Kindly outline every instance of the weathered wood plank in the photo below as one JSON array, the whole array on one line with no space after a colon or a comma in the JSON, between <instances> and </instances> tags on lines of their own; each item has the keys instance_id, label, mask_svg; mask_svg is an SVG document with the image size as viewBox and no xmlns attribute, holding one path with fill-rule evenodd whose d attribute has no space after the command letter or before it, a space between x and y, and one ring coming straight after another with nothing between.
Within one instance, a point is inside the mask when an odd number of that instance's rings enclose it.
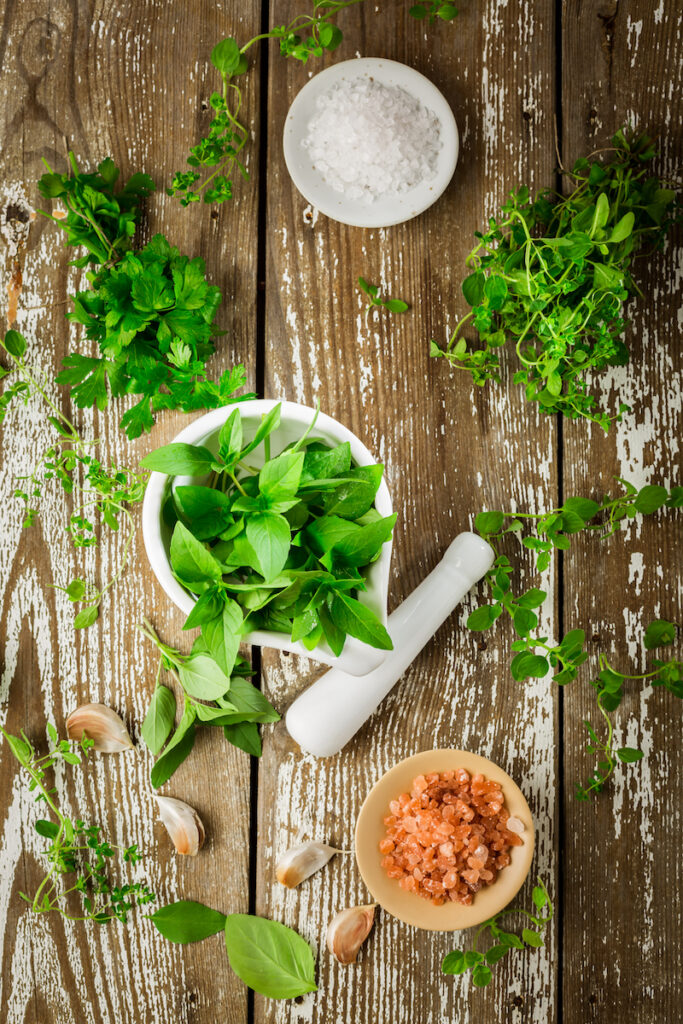
<instances>
[{"instance_id":1,"label":"weathered wood plank","mask_svg":"<svg viewBox=\"0 0 683 1024\"><path fill-rule=\"evenodd\" d=\"M208 120L207 99L215 84L205 62L211 47L230 28L248 37L259 29L259 2L140 3L32 1L5 5L0 34L2 57L0 131L5 198L1 216L6 233L7 199L23 192L35 206L41 155L63 168L67 141L85 167L111 154L127 174L144 168L163 187L149 205L145 235L162 230L183 250L206 257L209 277L224 290L221 324L228 330L214 363L217 373L239 358L254 372L256 270L257 146L250 148L249 165L254 177L232 206L186 210L163 194L163 188ZM74 554L64 532L67 505L59 494L50 499L43 525L23 534L20 509L11 499L14 473L30 470L36 453L51 442L50 431L35 403L14 411L5 422L1 489L4 514L0 549L1 625L6 641L0 705L3 725L41 739L46 718L63 730L65 715L79 703L99 699L121 711L135 734L145 712L154 681L156 658L134 626L147 613L166 640L188 649L181 618L154 582L138 537L130 569L105 607L99 625L73 638L71 605L49 586L85 570L93 579L103 579L121 556L122 539L106 539L100 548ZM7 1023L157 1024L160 1020L245 1022L246 990L228 969L220 937L187 949L168 944L140 916L128 925L98 929L35 917L25 911L17 890L32 891L41 877L40 848L31 826L38 814L4 744L0 749L0 821L2 825L0 919L3 947L0 1000ZM97 757L70 781L57 777L58 790L76 815L102 823L112 837L138 842L147 855L144 867L160 898L199 898L230 911L247 909L249 792L247 758L217 735L201 735L191 759L163 790L196 805L207 827L208 842L197 860L177 860L157 816L148 777L152 759L140 746L132 755ZM64 322L62 299L79 284L55 228L39 219L30 227L17 327L26 333L34 360L50 380L77 336ZM100 416L81 415L85 433L102 436L102 448L113 461L132 466L147 449L171 438L186 420L181 414L165 414L150 438L130 445L116 426L123 410L120 404ZM258 74L253 72L246 95L246 115L253 124L258 102ZM9 253L1 284L3 297L11 262Z\"/></svg>"},{"instance_id":2,"label":"weathered wood plank","mask_svg":"<svg viewBox=\"0 0 683 1024\"><path fill-rule=\"evenodd\" d=\"M464 308L459 286L473 231L523 179L537 186L552 183L553 15L492 3L465 5L455 25L420 26L408 18L404 5L382 10L381 22L371 5L344 16L345 43L334 59L379 53L419 68L441 88L452 103L463 137L462 157L448 195L419 220L385 231L363 231L340 226L309 210L287 177L278 144L287 107L307 78L299 66L273 61L270 85L266 394L311 402L319 398L323 409L353 429L385 463L395 508L398 512L390 602L395 606L432 568L451 539L484 507L542 506L556 497L553 424L524 407L517 392L507 387L474 392L467 379L428 359L429 336L442 338ZM474 990L466 979L441 979L438 965L455 938L416 932L382 915L357 967L340 969L323 949L326 923L342 907L367 900L352 857L340 858L294 893L274 884L274 863L299 828L349 850L360 802L381 773L404 756L434 746L462 746L490 756L516 776L531 802L539 828L538 870L552 885L557 733L553 693L547 684L515 686L507 670L510 636L501 628L490 642L479 645L463 627L467 612L461 609L450 619L376 715L342 754L322 762L299 753L280 724L267 742L259 773L259 872L257 909L297 927L319 950L319 993L292 1007L256 1000L257 1021L396 1022L400 1024L508 1020L512 999L531 1020L554 1021L556 976L554 942L537 956L512 958L488 992ZM268 693L282 709L312 677L314 668L301 660L264 657ZM413 304L405 317L382 316L364 325L356 278L360 274ZM283 19L298 6L281 4ZM545 622L552 634L553 614Z\"/></svg>"},{"instance_id":3,"label":"weathered wood plank","mask_svg":"<svg viewBox=\"0 0 683 1024\"><path fill-rule=\"evenodd\" d=\"M565 1019L607 1022L626 1019L662 1023L678 1018L683 998L678 964L681 954L681 901L675 882L683 869L680 841L682 785L679 763L681 704L663 691L633 683L615 718L617 745L641 746L646 758L637 765L618 768L613 782L592 807L573 801L572 784L592 769L592 759L584 751L583 719L594 702L585 687L566 692L566 762L565 987ZM565 3L563 14L563 158L567 161L609 143L610 134L625 122L658 136L662 154L656 166L667 177L678 177L681 164L681 5L625 3ZM594 390L602 400L629 402L633 410L607 435L582 423L566 427L565 492L597 496L615 487L614 475L636 483L680 483L682 412L680 383L683 363L679 334L683 304L680 274L681 234L660 253L645 261L638 274L644 297L630 304L627 336L632 361L627 368L601 375ZM644 627L657 616L680 621L683 595L680 513L666 512L633 524L603 544L594 539L576 544L566 562L566 627L582 626L593 636L591 665L604 650L617 667L637 674L653 662L641 645Z\"/></svg>"}]
</instances>

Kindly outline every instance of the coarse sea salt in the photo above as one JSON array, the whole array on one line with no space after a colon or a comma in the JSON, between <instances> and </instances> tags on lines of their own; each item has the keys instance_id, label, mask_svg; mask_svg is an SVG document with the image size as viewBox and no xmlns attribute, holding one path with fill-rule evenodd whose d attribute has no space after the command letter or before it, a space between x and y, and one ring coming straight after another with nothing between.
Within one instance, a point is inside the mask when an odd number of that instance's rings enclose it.
<instances>
[{"instance_id":1,"label":"coarse sea salt","mask_svg":"<svg viewBox=\"0 0 683 1024\"><path fill-rule=\"evenodd\" d=\"M402 87L384 84L370 77L359 76L342 80L319 97L302 146L307 149L316 169L331 188L349 198L370 204L380 198L403 195L419 185L434 179L442 143L439 118Z\"/></svg>"}]
</instances>

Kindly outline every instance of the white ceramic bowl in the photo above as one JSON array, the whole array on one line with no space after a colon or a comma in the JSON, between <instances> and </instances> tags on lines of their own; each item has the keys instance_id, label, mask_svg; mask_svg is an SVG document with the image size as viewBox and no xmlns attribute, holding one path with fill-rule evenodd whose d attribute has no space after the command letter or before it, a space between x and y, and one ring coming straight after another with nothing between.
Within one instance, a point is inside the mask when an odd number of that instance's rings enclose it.
<instances>
[{"instance_id":1,"label":"white ceramic bowl","mask_svg":"<svg viewBox=\"0 0 683 1024\"><path fill-rule=\"evenodd\" d=\"M178 608L188 615L196 600L174 577L169 558L169 550L172 531L164 521L162 507L172 485L203 484L207 477L171 477L154 471L150 476L143 503L143 539L150 564L162 588ZM336 665L352 675L364 675L382 663L387 653L348 636L342 654L337 658L325 642L310 653L301 642L293 642L286 634L268 631L255 631L244 635L244 642L295 653L329 665ZM274 400L255 400L223 406L198 418L176 436L173 441L202 445L217 453L220 429L235 407L240 408L245 442L253 437L264 415L279 403ZM386 627L387 620L387 594L392 544L390 540L385 544L379 557L367 572L367 590L358 594L358 599L372 609ZM283 400L280 426L271 436L271 457L277 455L288 444L298 439L310 424L315 414L315 409ZM320 412L312 436L333 445L349 441L353 463L359 466L374 464L376 460L359 439L341 424ZM385 517L392 514L392 503L386 482L382 480L375 502L378 512ZM263 462L263 446L250 455L250 462L256 465Z\"/></svg>"},{"instance_id":2,"label":"white ceramic bowl","mask_svg":"<svg viewBox=\"0 0 683 1024\"><path fill-rule=\"evenodd\" d=\"M432 82L420 73L401 63L381 58L358 58L336 64L319 73L304 86L294 100L285 121L283 142L286 165L296 187L310 204L334 220L354 226L371 228L386 227L406 221L422 213L443 194L453 175L459 155L459 134L451 108L445 98ZM376 199L372 204L343 196L328 185L319 171L315 169L309 152L301 145L307 134L309 122L315 113L317 98L340 80L368 76L387 86L399 86L407 91L438 117L442 144L435 178L402 195Z\"/></svg>"}]
</instances>

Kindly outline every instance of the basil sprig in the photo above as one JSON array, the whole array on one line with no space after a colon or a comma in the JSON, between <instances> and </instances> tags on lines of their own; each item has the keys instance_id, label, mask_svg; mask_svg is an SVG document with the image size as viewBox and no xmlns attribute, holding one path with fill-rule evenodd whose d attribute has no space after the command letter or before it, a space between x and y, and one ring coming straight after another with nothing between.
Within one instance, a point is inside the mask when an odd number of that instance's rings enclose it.
<instances>
[{"instance_id":1,"label":"basil sprig","mask_svg":"<svg viewBox=\"0 0 683 1024\"><path fill-rule=\"evenodd\" d=\"M207 476L206 484L174 485L164 508L165 521L173 526L169 557L176 579L198 599L183 628L200 628L203 648L227 676L233 667L241 635L260 629L286 633L312 651L323 641L339 656L349 635L379 649L392 649L392 641L375 611L356 596L366 589L367 571L391 536L397 516L381 517L373 504L384 473L382 465L353 466L348 442L332 447L310 436L310 430L274 457L270 457L270 438L279 426L281 408L278 404L264 417L253 439L244 439L240 409L233 410L220 431L217 456L206 447L175 443L165 446L143 458L145 468L171 475ZM266 459L260 470L252 464L252 454L263 445ZM183 680L185 690L197 698L199 694ZM214 699L216 694L203 693L203 699Z\"/></svg>"}]
</instances>

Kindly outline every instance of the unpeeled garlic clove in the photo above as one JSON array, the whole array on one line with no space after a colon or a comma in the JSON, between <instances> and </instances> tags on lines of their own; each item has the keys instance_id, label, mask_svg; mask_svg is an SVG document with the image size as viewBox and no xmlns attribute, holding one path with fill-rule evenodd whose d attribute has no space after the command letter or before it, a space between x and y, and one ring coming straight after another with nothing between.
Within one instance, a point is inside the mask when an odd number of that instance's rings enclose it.
<instances>
[{"instance_id":1,"label":"unpeeled garlic clove","mask_svg":"<svg viewBox=\"0 0 683 1024\"><path fill-rule=\"evenodd\" d=\"M310 841L290 848L284 853L276 866L276 877L279 882L289 888L294 888L326 864L339 850L321 842Z\"/></svg>"},{"instance_id":2,"label":"unpeeled garlic clove","mask_svg":"<svg viewBox=\"0 0 683 1024\"><path fill-rule=\"evenodd\" d=\"M368 936L373 926L376 904L369 904L350 908L343 910L335 916L328 926L327 935L327 948L341 964L346 965L355 962L360 948Z\"/></svg>"},{"instance_id":3,"label":"unpeeled garlic clove","mask_svg":"<svg viewBox=\"0 0 683 1024\"><path fill-rule=\"evenodd\" d=\"M205 831L201 820L195 810L186 803L175 798L156 796L160 815L178 854L183 855L196 856L205 839Z\"/></svg>"},{"instance_id":4,"label":"unpeeled garlic clove","mask_svg":"<svg viewBox=\"0 0 683 1024\"><path fill-rule=\"evenodd\" d=\"M70 739L80 741L84 736L94 741L94 750L107 753L124 751L133 747L133 743L123 722L119 715L110 708L102 704L96 703L82 705L72 712L67 719L66 724L67 733Z\"/></svg>"}]
</instances>

